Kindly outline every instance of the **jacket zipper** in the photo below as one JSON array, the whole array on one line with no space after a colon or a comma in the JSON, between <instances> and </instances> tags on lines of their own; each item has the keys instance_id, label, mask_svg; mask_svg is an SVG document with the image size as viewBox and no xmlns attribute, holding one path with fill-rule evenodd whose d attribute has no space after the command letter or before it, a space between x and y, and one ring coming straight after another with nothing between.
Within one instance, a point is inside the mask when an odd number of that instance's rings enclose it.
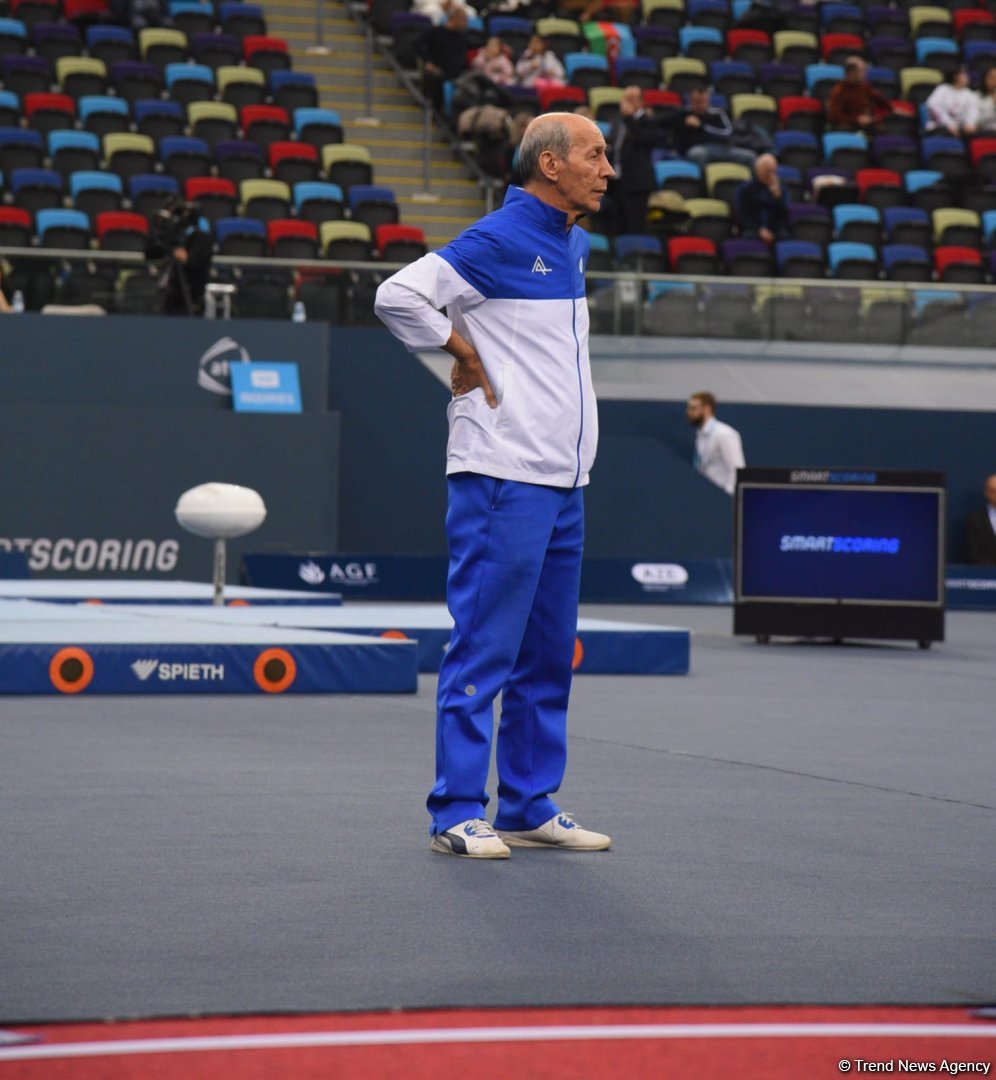
<instances>
[{"instance_id":1,"label":"jacket zipper","mask_svg":"<svg viewBox=\"0 0 996 1080\"><path fill-rule=\"evenodd\" d=\"M576 457L577 465L575 477L572 487L577 487L580 475L580 451L584 426L584 412L583 383L580 364L580 343L578 339L576 326L577 298L572 296L572 332L575 340L576 358L576 368L578 377L579 397L579 414L580 418L578 439L576 449ZM575 292L577 281L576 272L574 271L572 262L571 269L575 284ZM568 252L568 258L570 258L570 244L568 238L567 242Z\"/></svg>"}]
</instances>

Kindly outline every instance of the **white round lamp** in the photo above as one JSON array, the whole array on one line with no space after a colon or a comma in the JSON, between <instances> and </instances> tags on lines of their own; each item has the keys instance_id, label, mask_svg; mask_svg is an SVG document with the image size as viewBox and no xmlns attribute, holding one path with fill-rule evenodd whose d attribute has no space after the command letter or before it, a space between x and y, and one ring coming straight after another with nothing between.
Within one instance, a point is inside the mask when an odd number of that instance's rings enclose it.
<instances>
[{"instance_id":1,"label":"white round lamp","mask_svg":"<svg viewBox=\"0 0 996 1080\"><path fill-rule=\"evenodd\" d=\"M191 488L180 496L175 509L175 516L181 526L195 535L215 541L213 604L222 605L226 566L225 540L243 536L257 529L265 520L267 511L262 498L255 490L234 484L211 482Z\"/></svg>"}]
</instances>

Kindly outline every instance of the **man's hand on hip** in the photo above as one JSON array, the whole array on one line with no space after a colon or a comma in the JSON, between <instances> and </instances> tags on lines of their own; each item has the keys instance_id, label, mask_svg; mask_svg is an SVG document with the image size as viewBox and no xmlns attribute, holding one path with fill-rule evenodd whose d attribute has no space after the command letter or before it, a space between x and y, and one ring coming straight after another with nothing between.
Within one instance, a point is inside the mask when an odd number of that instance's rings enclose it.
<instances>
[{"instance_id":1,"label":"man's hand on hip","mask_svg":"<svg viewBox=\"0 0 996 1080\"><path fill-rule=\"evenodd\" d=\"M454 330L443 348L455 358L450 377L451 391L454 397L460 397L479 387L483 390L486 401L491 408L497 408L498 403L482 362L475 349Z\"/></svg>"}]
</instances>

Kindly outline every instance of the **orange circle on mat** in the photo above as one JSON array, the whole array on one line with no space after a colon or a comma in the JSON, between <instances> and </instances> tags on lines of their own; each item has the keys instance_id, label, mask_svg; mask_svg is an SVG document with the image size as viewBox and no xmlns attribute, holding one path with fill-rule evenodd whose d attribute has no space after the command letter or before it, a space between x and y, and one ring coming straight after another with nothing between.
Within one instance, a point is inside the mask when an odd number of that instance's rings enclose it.
<instances>
[{"instance_id":1,"label":"orange circle on mat","mask_svg":"<svg viewBox=\"0 0 996 1080\"><path fill-rule=\"evenodd\" d=\"M250 602L245 599L236 598L231 600L227 602L227 606L250 606Z\"/></svg>"},{"instance_id":2,"label":"orange circle on mat","mask_svg":"<svg viewBox=\"0 0 996 1080\"><path fill-rule=\"evenodd\" d=\"M91 598L84 601L84 604L89 605L104 605L104 600L97 598Z\"/></svg>"},{"instance_id":3,"label":"orange circle on mat","mask_svg":"<svg viewBox=\"0 0 996 1080\"><path fill-rule=\"evenodd\" d=\"M296 663L290 653L284 649L272 648L264 651L256 659L253 669L253 676L259 688L268 693L280 693L287 689L293 682L296 676Z\"/></svg>"},{"instance_id":4,"label":"orange circle on mat","mask_svg":"<svg viewBox=\"0 0 996 1080\"><path fill-rule=\"evenodd\" d=\"M576 670L581 663L584 657L584 649L580 637L576 637L572 663L572 670Z\"/></svg>"},{"instance_id":5,"label":"orange circle on mat","mask_svg":"<svg viewBox=\"0 0 996 1080\"><path fill-rule=\"evenodd\" d=\"M397 630L388 630L381 633L380 637L387 639L408 640L407 636L404 632Z\"/></svg>"},{"instance_id":6,"label":"orange circle on mat","mask_svg":"<svg viewBox=\"0 0 996 1080\"><path fill-rule=\"evenodd\" d=\"M56 689L63 693L74 694L85 690L92 680L94 673L93 660L87 652L77 647L66 647L58 651L52 658L49 665L49 677Z\"/></svg>"}]
</instances>

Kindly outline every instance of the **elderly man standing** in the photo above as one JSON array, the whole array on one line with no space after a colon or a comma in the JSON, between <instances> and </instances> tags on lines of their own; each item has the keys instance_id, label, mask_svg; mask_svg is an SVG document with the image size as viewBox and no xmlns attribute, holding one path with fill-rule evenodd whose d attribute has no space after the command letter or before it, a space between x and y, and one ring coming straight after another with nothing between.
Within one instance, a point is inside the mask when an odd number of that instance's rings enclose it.
<instances>
[{"instance_id":1,"label":"elderly man standing","mask_svg":"<svg viewBox=\"0 0 996 1080\"><path fill-rule=\"evenodd\" d=\"M610 837L582 828L553 801L566 767L566 725L576 627L583 534L583 490L596 453L597 416L589 363L584 271L590 246L578 219L597 212L613 172L599 127L577 114L548 113L530 122L519 147L523 188L510 187L502 208L478 222L445 247L402 269L379 287L375 312L410 350L443 347L453 358L447 466L449 496L446 526L450 557L446 598L455 626L440 671L437 696L436 781L427 801L432 851L475 858L508 858L510 846L595 850L608 848ZM485 817L495 698L502 694L502 709L497 741L498 809L493 828Z\"/></svg>"}]
</instances>

